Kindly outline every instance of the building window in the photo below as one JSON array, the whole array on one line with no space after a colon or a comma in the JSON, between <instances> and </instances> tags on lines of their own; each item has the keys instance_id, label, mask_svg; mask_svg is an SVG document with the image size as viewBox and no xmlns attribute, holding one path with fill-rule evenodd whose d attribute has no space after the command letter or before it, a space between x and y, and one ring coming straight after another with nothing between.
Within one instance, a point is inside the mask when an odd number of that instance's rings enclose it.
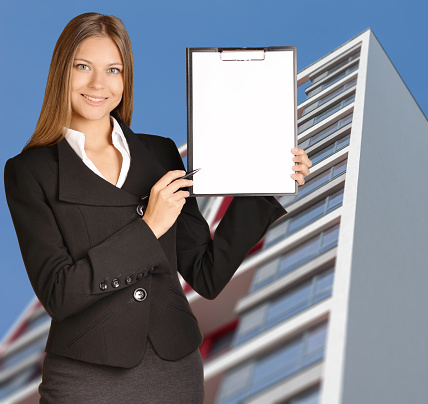
<instances>
[{"instance_id":1,"label":"building window","mask_svg":"<svg viewBox=\"0 0 428 404\"><path fill-rule=\"evenodd\" d=\"M345 70L342 71L335 75L330 79L321 85L314 88L307 93L307 98L310 98L327 88L335 83L341 79L347 76L358 69L359 65L359 62L357 62Z\"/></svg>"},{"instance_id":2,"label":"building window","mask_svg":"<svg viewBox=\"0 0 428 404\"><path fill-rule=\"evenodd\" d=\"M327 329L327 323L323 323L306 331L298 337L290 341L284 345L256 359L253 359L230 371L224 377L216 402L218 404L236 404L241 403L268 388L290 377L299 371L318 362L324 358L325 345Z\"/></svg>"},{"instance_id":3,"label":"building window","mask_svg":"<svg viewBox=\"0 0 428 404\"><path fill-rule=\"evenodd\" d=\"M320 389L318 385L317 387L310 389L310 390L300 394L290 400L284 401L277 404L319 404L320 400Z\"/></svg>"},{"instance_id":4,"label":"building window","mask_svg":"<svg viewBox=\"0 0 428 404\"><path fill-rule=\"evenodd\" d=\"M302 115L303 116L329 101L338 95L342 93L352 87L356 84L357 80L355 77L354 79L344 84L335 90L323 97L304 108Z\"/></svg>"},{"instance_id":5,"label":"building window","mask_svg":"<svg viewBox=\"0 0 428 404\"><path fill-rule=\"evenodd\" d=\"M299 191L298 195L294 196L283 196L278 198L278 201L285 207L290 205L298 200L323 186L339 176L346 172L347 163L347 159L345 159L314 177L308 181L302 186L299 187Z\"/></svg>"},{"instance_id":6,"label":"building window","mask_svg":"<svg viewBox=\"0 0 428 404\"><path fill-rule=\"evenodd\" d=\"M23 361L27 359L37 353L43 354L42 353L46 345L47 335L43 335L43 336L34 341L18 351L17 351L1 361L0 365L2 371L8 370L18 363Z\"/></svg>"},{"instance_id":7,"label":"building window","mask_svg":"<svg viewBox=\"0 0 428 404\"><path fill-rule=\"evenodd\" d=\"M251 292L255 291L296 269L307 262L319 256L337 245L339 232L339 223L306 241L294 248L279 256L258 268L254 276L251 288Z\"/></svg>"},{"instance_id":8,"label":"building window","mask_svg":"<svg viewBox=\"0 0 428 404\"><path fill-rule=\"evenodd\" d=\"M241 316L239 325L235 340L233 345L238 345L281 323L308 308L331 296L335 268L331 267L303 282L284 293L263 303Z\"/></svg>"},{"instance_id":9,"label":"building window","mask_svg":"<svg viewBox=\"0 0 428 404\"><path fill-rule=\"evenodd\" d=\"M9 378L9 379L2 383L0 387L0 400L4 399L9 396L17 393L21 391L26 387L32 382L37 379L41 378L41 370L42 366L41 361L29 366L23 370ZM4 402L9 402L7 401L1 401Z\"/></svg>"},{"instance_id":10,"label":"building window","mask_svg":"<svg viewBox=\"0 0 428 404\"><path fill-rule=\"evenodd\" d=\"M313 154L310 154L309 157L311 159L313 166L314 166L323 160L329 157L337 152L341 150L350 144L350 134L348 133L333 143L328 145L319 151Z\"/></svg>"},{"instance_id":11,"label":"building window","mask_svg":"<svg viewBox=\"0 0 428 404\"><path fill-rule=\"evenodd\" d=\"M328 196L323 200L311 206L300 213L292 217L288 220L287 235L289 235L299 230L318 219L325 215L329 213L338 207L342 205L343 197L343 189L342 189Z\"/></svg>"},{"instance_id":12,"label":"building window","mask_svg":"<svg viewBox=\"0 0 428 404\"><path fill-rule=\"evenodd\" d=\"M353 113L352 113L335 122L331 125L301 142L299 143L299 147L305 149L315 144L324 139L328 136L340 129L352 121Z\"/></svg>"},{"instance_id":13,"label":"building window","mask_svg":"<svg viewBox=\"0 0 428 404\"><path fill-rule=\"evenodd\" d=\"M321 112L321 113L313 118L302 124L298 126L298 132L299 134L308 129L317 123L325 119L336 112L343 108L347 105L351 103L355 100L355 93L335 104L326 110Z\"/></svg>"},{"instance_id":14,"label":"building window","mask_svg":"<svg viewBox=\"0 0 428 404\"><path fill-rule=\"evenodd\" d=\"M342 205L343 195L343 188L325 197L325 198L312 205L311 205L299 213L283 221L268 231L265 239L264 248L268 247L308 225L329 213Z\"/></svg>"},{"instance_id":15,"label":"building window","mask_svg":"<svg viewBox=\"0 0 428 404\"><path fill-rule=\"evenodd\" d=\"M321 121L335 112L339 110L345 106L349 104L355 100L355 93L354 93L340 102L331 107L319 115L314 118L314 124L315 124Z\"/></svg>"},{"instance_id":16,"label":"building window","mask_svg":"<svg viewBox=\"0 0 428 404\"><path fill-rule=\"evenodd\" d=\"M328 69L326 70L322 73L311 79L312 83L316 83L328 76L329 76L341 69L343 67L360 57L360 53L359 51L355 53L346 58L340 62L332 66Z\"/></svg>"}]
</instances>

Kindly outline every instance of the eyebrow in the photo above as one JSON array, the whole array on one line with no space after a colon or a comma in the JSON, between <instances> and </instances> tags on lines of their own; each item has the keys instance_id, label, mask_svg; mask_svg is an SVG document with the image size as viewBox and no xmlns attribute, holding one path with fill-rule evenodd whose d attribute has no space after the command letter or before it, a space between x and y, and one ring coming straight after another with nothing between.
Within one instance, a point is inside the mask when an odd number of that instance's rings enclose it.
<instances>
[{"instance_id":1,"label":"eyebrow","mask_svg":"<svg viewBox=\"0 0 428 404\"><path fill-rule=\"evenodd\" d=\"M81 58L75 58L74 61L80 61L85 62L89 64L93 63L92 62L88 60ZM119 65L122 66L124 65L120 62L114 62L107 65L108 66L115 66Z\"/></svg>"}]
</instances>

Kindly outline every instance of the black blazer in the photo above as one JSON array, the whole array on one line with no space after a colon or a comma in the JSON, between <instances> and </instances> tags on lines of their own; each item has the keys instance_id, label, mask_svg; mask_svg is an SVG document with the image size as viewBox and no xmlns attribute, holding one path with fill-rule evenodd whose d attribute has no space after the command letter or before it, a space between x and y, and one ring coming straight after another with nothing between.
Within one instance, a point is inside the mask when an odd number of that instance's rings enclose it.
<instances>
[{"instance_id":1,"label":"black blazer","mask_svg":"<svg viewBox=\"0 0 428 404\"><path fill-rule=\"evenodd\" d=\"M91 171L76 154L65 139L55 145L30 149L7 161L5 168L5 186L7 199L27 272L36 295L52 319L45 351L59 355L98 364L129 368L141 363L148 336L158 355L166 360L176 360L197 349L202 340L198 325L179 282L177 270L200 295L210 299L215 298L228 282L249 251L265 233L271 224L286 212L274 197L235 197L211 240L208 225L199 212L195 198L189 198L175 224L158 240L147 225L135 212L141 196L148 195L155 182L169 170L184 169L180 156L172 140L152 135L136 135L121 122L131 152L131 164L127 179L120 190Z\"/></svg>"}]
</instances>

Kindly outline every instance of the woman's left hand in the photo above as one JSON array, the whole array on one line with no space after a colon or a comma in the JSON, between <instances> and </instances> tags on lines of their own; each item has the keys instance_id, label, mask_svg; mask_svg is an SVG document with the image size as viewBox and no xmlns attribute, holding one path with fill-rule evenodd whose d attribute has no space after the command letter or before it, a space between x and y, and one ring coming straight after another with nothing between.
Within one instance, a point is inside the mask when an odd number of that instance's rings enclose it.
<instances>
[{"instance_id":1,"label":"woman's left hand","mask_svg":"<svg viewBox=\"0 0 428 404\"><path fill-rule=\"evenodd\" d=\"M312 165L311 161L304 150L296 147L290 151L295 155L292 159L296 164L292 168L296 173L290 175L293 179L297 181L299 185L304 185L305 181L304 177L309 175L310 172L309 169Z\"/></svg>"}]
</instances>

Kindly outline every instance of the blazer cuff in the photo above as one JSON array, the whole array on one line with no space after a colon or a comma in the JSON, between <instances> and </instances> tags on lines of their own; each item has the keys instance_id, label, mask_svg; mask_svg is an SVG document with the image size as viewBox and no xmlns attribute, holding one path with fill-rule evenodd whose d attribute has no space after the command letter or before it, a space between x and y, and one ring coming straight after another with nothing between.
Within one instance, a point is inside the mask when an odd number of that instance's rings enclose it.
<instances>
[{"instance_id":1,"label":"blazer cuff","mask_svg":"<svg viewBox=\"0 0 428 404\"><path fill-rule=\"evenodd\" d=\"M140 217L120 230L101 244L89 250L88 255L94 274L92 289L93 293L103 293L122 288L133 283L149 273L157 274L162 273L170 273L169 262L159 242L147 224ZM113 280L117 281L113 284L119 286L112 286Z\"/></svg>"}]
</instances>

